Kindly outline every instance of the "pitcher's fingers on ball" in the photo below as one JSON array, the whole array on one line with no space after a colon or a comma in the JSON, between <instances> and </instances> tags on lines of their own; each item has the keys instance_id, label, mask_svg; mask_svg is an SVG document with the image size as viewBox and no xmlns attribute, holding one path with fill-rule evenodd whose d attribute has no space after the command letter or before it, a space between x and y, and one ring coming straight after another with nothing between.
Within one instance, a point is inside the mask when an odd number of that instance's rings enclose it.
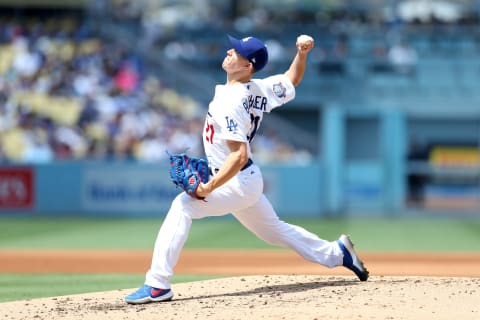
<instances>
[{"instance_id":1,"label":"pitcher's fingers on ball","mask_svg":"<svg viewBox=\"0 0 480 320\"><path fill-rule=\"evenodd\" d=\"M310 36L306 35L301 35L297 37L297 42L296 44L299 49L308 50L306 49L313 48L314 43L314 39Z\"/></svg>"}]
</instances>

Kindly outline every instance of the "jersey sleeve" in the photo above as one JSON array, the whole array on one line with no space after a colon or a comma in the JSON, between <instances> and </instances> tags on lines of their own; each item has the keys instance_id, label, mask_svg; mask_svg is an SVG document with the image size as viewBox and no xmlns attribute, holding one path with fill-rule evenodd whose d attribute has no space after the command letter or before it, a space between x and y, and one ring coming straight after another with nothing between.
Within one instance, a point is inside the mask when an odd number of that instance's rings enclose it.
<instances>
[{"instance_id":1,"label":"jersey sleeve","mask_svg":"<svg viewBox=\"0 0 480 320\"><path fill-rule=\"evenodd\" d=\"M280 106L294 99L295 97L295 88L290 79L283 74L279 74L272 76L259 80L258 84L263 92L263 93L267 98L269 103L266 108L266 112L269 112L275 108Z\"/></svg>"}]
</instances>

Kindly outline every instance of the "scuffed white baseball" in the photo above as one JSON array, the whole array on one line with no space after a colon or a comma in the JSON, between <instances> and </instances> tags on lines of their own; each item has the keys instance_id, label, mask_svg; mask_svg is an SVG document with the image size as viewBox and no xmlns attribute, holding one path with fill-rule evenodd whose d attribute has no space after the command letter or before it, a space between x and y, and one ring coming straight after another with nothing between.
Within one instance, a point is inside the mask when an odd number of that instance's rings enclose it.
<instances>
[{"instance_id":1,"label":"scuffed white baseball","mask_svg":"<svg viewBox=\"0 0 480 320\"><path fill-rule=\"evenodd\" d=\"M297 37L297 43L301 44L305 43L309 41L313 41L314 40L311 36L305 35L301 35Z\"/></svg>"}]
</instances>

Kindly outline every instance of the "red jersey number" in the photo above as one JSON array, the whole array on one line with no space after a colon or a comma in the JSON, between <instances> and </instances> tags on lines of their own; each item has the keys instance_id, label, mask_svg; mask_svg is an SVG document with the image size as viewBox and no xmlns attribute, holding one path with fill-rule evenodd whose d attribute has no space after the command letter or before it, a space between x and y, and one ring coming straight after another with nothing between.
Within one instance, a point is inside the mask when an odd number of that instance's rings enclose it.
<instances>
[{"instance_id":1,"label":"red jersey number","mask_svg":"<svg viewBox=\"0 0 480 320\"><path fill-rule=\"evenodd\" d=\"M212 145L213 143L214 127L213 125L208 123L208 121L207 120L205 128L206 132L205 138L206 136L206 141L211 143Z\"/></svg>"}]
</instances>

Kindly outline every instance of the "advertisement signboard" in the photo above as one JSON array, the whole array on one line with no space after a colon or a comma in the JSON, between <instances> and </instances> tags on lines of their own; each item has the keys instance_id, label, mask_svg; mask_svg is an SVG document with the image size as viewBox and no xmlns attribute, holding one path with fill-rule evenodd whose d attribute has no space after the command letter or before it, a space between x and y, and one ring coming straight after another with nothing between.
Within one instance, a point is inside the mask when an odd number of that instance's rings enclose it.
<instances>
[{"instance_id":1,"label":"advertisement signboard","mask_svg":"<svg viewBox=\"0 0 480 320\"><path fill-rule=\"evenodd\" d=\"M0 168L0 209L8 209L12 208L17 209L27 209L32 207L34 203L34 176L32 168L28 167L23 168L9 167Z\"/></svg>"},{"instance_id":2,"label":"advertisement signboard","mask_svg":"<svg viewBox=\"0 0 480 320\"><path fill-rule=\"evenodd\" d=\"M169 178L167 169L150 168L147 166L128 166L126 165L121 167L109 166L87 167L84 172L81 192L82 198L82 204L84 209L91 212L133 213L139 213L152 212L165 213L168 209L172 200L182 190L174 187Z\"/></svg>"}]
</instances>

